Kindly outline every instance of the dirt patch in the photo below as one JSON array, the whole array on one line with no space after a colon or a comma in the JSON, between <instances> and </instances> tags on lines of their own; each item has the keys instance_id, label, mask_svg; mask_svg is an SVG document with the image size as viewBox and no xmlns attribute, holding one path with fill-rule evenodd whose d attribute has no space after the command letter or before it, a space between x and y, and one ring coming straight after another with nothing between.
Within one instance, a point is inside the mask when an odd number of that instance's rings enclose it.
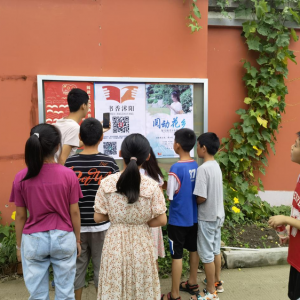
<instances>
[{"instance_id":1,"label":"dirt patch","mask_svg":"<svg viewBox=\"0 0 300 300\"><path fill-rule=\"evenodd\" d=\"M222 236L222 240L225 242L226 246L230 246L248 248L278 248L279 246L283 247L287 247L287 245L279 245L279 240L275 230L273 228L269 228L267 224L261 223L263 224L256 224L236 225L233 227L227 226L223 228Z\"/></svg>"}]
</instances>

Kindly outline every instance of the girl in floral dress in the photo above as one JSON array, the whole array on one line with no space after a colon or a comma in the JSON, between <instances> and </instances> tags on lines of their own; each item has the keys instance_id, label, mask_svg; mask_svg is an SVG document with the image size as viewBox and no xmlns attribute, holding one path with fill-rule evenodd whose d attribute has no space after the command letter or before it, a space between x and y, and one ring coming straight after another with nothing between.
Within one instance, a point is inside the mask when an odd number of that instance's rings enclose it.
<instances>
[{"instance_id":1,"label":"girl in floral dress","mask_svg":"<svg viewBox=\"0 0 300 300\"><path fill-rule=\"evenodd\" d=\"M158 182L158 183L161 188L161 190L164 183L163 179L163 175L159 167L154 153L152 148L150 148L150 158L144 162L140 170L140 174L148 176ZM151 230L154 246L154 248L156 260L158 260L158 256L159 257L164 258L165 256L165 251L163 237L162 231L161 227L152 227ZM158 261L157 262L157 268L158 266Z\"/></svg>"},{"instance_id":2,"label":"girl in floral dress","mask_svg":"<svg viewBox=\"0 0 300 300\"><path fill-rule=\"evenodd\" d=\"M120 173L113 174L102 180L95 201L95 213L94 218L97 223L110 220L111 226L107 232L103 248L99 277L98 300L134 300L139 299L156 300L160 299L160 286L158 274L155 262L154 247L149 227L156 227L163 226L167 223L165 200L161 190L157 182L147 176L141 175L139 170L150 154L150 146L148 140L140 134L132 134L125 138L121 147L121 153L124 163L124 170Z\"/></svg>"}]
</instances>

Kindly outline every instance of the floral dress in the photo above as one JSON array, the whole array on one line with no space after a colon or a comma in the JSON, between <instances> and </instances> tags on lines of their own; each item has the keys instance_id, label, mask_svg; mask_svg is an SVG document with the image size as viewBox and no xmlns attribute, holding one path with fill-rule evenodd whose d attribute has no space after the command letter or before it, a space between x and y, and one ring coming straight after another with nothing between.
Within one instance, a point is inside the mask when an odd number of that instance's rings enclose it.
<instances>
[{"instance_id":1,"label":"floral dress","mask_svg":"<svg viewBox=\"0 0 300 300\"><path fill-rule=\"evenodd\" d=\"M138 201L133 204L129 204L126 197L116 192L116 184L121 173L117 173L109 176L102 181L96 196L94 209L96 213L108 214L111 224L106 235L103 248L99 275L98 296L97 300L134 300L139 299L156 300L160 299L160 286L158 274L156 267L156 259L154 255L154 247L149 226L146 224L149 220L166 212L165 200L157 182L145 176L141 176L140 195Z\"/></svg>"}]
</instances>

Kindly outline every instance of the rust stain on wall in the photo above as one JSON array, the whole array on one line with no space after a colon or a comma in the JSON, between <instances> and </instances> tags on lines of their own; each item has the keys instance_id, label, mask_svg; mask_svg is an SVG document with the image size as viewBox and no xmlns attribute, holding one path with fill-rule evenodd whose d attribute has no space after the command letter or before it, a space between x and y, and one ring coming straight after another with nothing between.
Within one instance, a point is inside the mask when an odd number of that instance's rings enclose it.
<instances>
[{"instance_id":1,"label":"rust stain on wall","mask_svg":"<svg viewBox=\"0 0 300 300\"><path fill-rule=\"evenodd\" d=\"M38 124L37 111L38 104L37 87L37 82L34 82L32 87L31 102L30 119L30 123L32 128L33 127Z\"/></svg>"},{"instance_id":2,"label":"rust stain on wall","mask_svg":"<svg viewBox=\"0 0 300 300\"><path fill-rule=\"evenodd\" d=\"M21 80L26 81L28 77L25 75L7 75L3 76L0 76L1 81L10 80Z\"/></svg>"},{"instance_id":3,"label":"rust stain on wall","mask_svg":"<svg viewBox=\"0 0 300 300\"><path fill-rule=\"evenodd\" d=\"M1 156L0 157L0 161L18 160L24 159L25 157L25 155L23 154L11 154L13 155Z\"/></svg>"}]
</instances>

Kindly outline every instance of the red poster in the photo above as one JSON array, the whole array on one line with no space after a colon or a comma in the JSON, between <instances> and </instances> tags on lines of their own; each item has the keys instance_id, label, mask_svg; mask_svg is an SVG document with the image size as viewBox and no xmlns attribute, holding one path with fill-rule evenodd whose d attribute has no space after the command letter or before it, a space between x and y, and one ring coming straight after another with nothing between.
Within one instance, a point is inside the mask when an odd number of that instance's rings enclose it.
<instances>
[{"instance_id":1,"label":"red poster","mask_svg":"<svg viewBox=\"0 0 300 300\"><path fill-rule=\"evenodd\" d=\"M94 87L93 83L89 82L77 82L49 81L45 81L44 84L44 89L45 111L45 119L46 123L52 124L56 122L57 120L67 116L69 114L69 110L67 100L68 93L74 88L79 88L87 92L89 96L89 102L90 106L86 118L95 116L94 111Z\"/></svg>"}]
</instances>

